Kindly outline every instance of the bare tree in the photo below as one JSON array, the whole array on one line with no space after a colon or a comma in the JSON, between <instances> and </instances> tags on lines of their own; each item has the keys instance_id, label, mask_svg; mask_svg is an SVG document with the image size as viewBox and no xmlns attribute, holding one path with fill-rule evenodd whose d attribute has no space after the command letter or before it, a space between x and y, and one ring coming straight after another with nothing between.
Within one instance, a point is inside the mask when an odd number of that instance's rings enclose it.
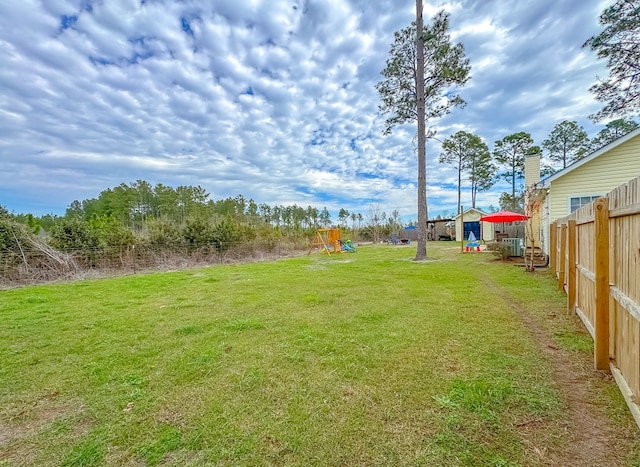
<instances>
[{"instance_id":1,"label":"bare tree","mask_svg":"<svg viewBox=\"0 0 640 467\"><path fill-rule=\"evenodd\" d=\"M370 205L367 214L368 220L372 230L373 239L374 243L379 243L379 235L380 225L382 218L382 212L380 206L376 204L377 205Z\"/></svg>"},{"instance_id":2,"label":"bare tree","mask_svg":"<svg viewBox=\"0 0 640 467\"><path fill-rule=\"evenodd\" d=\"M544 190L535 189L535 185L533 185L526 187L524 194L525 214L530 217L525 222L525 252L524 256L525 260L525 269L529 272L534 272L535 270L534 264L535 248L542 245L536 245L535 238L535 220L540 218L534 214L540 211L542 204L544 201L546 194Z\"/></svg>"}]
</instances>

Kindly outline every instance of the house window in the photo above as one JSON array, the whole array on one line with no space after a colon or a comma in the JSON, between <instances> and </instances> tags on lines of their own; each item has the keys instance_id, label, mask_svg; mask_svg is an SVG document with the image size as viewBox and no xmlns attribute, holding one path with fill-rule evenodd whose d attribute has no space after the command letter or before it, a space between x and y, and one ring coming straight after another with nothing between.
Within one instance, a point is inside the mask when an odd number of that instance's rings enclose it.
<instances>
[{"instance_id":1,"label":"house window","mask_svg":"<svg viewBox=\"0 0 640 467\"><path fill-rule=\"evenodd\" d=\"M590 196L570 197L570 213L573 212L579 208L590 203L595 200L601 197L601 195L594 195Z\"/></svg>"}]
</instances>

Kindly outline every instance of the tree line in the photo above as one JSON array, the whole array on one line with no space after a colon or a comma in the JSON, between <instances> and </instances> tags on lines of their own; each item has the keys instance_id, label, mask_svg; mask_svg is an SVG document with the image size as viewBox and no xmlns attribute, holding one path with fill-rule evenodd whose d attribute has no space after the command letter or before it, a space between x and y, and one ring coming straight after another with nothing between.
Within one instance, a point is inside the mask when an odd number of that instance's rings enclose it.
<instances>
[{"instance_id":1,"label":"tree line","mask_svg":"<svg viewBox=\"0 0 640 467\"><path fill-rule=\"evenodd\" d=\"M214 201L202 186L180 186L176 188L162 184L153 185L143 179L129 184L124 183L104 190L95 198L72 201L63 216L47 215L38 218L30 214L13 214L0 205L0 251L18 251L21 244L26 244L25 235L37 236L46 232L43 238L52 247L60 251L116 251L136 245L159 246L182 246L195 247L206 244L222 250L234 244L250 243L258 248L269 249L277 242L287 242L302 248L320 227L340 227L344 238L376 242L395 234L403 227L398 209L388 214L377 205L371 205L365 214L341 208L334 220L326 207L287 205L272 205L245 198L242 194Z\"/></svg>"}]
</instances>

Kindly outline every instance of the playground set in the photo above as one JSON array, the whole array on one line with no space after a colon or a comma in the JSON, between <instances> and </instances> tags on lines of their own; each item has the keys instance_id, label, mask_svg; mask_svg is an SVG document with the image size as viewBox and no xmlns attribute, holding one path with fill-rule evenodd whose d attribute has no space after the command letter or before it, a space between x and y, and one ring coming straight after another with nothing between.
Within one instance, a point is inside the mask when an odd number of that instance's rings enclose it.
<instances>
[{"instance_id":1,"label":"playground set","mask_svg":"<svg viewBox=\"0 0 640 467\"><path fill-rule=\"evenodd\" d=\"M339 229L323 228L317 230L316 234L311 244L311 247L308 253L309 256L314 248L321 248L321 250L329 255L333 253L356 252L356 248L349 239L345 241L341 240L341 234Z\"/></svg>"}]
</instances>

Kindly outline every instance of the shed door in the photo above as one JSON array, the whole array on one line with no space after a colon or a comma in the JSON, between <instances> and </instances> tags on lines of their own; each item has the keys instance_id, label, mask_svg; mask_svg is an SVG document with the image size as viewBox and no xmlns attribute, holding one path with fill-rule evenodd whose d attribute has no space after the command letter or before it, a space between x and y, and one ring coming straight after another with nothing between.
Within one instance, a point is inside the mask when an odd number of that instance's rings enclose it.
<instances>
[{"instance_id":1,"label":"shed door","mask_svg":"<svg viewBox=\"0 0 640 467\"><path fill-rule=\"evenodd\" d=\"M474 222L464 222L464 240L468 240L470 231L471 233L472 231L474 235L477 240L481 240L480 231L480 224L479 220Z\"/></svg>"}]
</instances>

